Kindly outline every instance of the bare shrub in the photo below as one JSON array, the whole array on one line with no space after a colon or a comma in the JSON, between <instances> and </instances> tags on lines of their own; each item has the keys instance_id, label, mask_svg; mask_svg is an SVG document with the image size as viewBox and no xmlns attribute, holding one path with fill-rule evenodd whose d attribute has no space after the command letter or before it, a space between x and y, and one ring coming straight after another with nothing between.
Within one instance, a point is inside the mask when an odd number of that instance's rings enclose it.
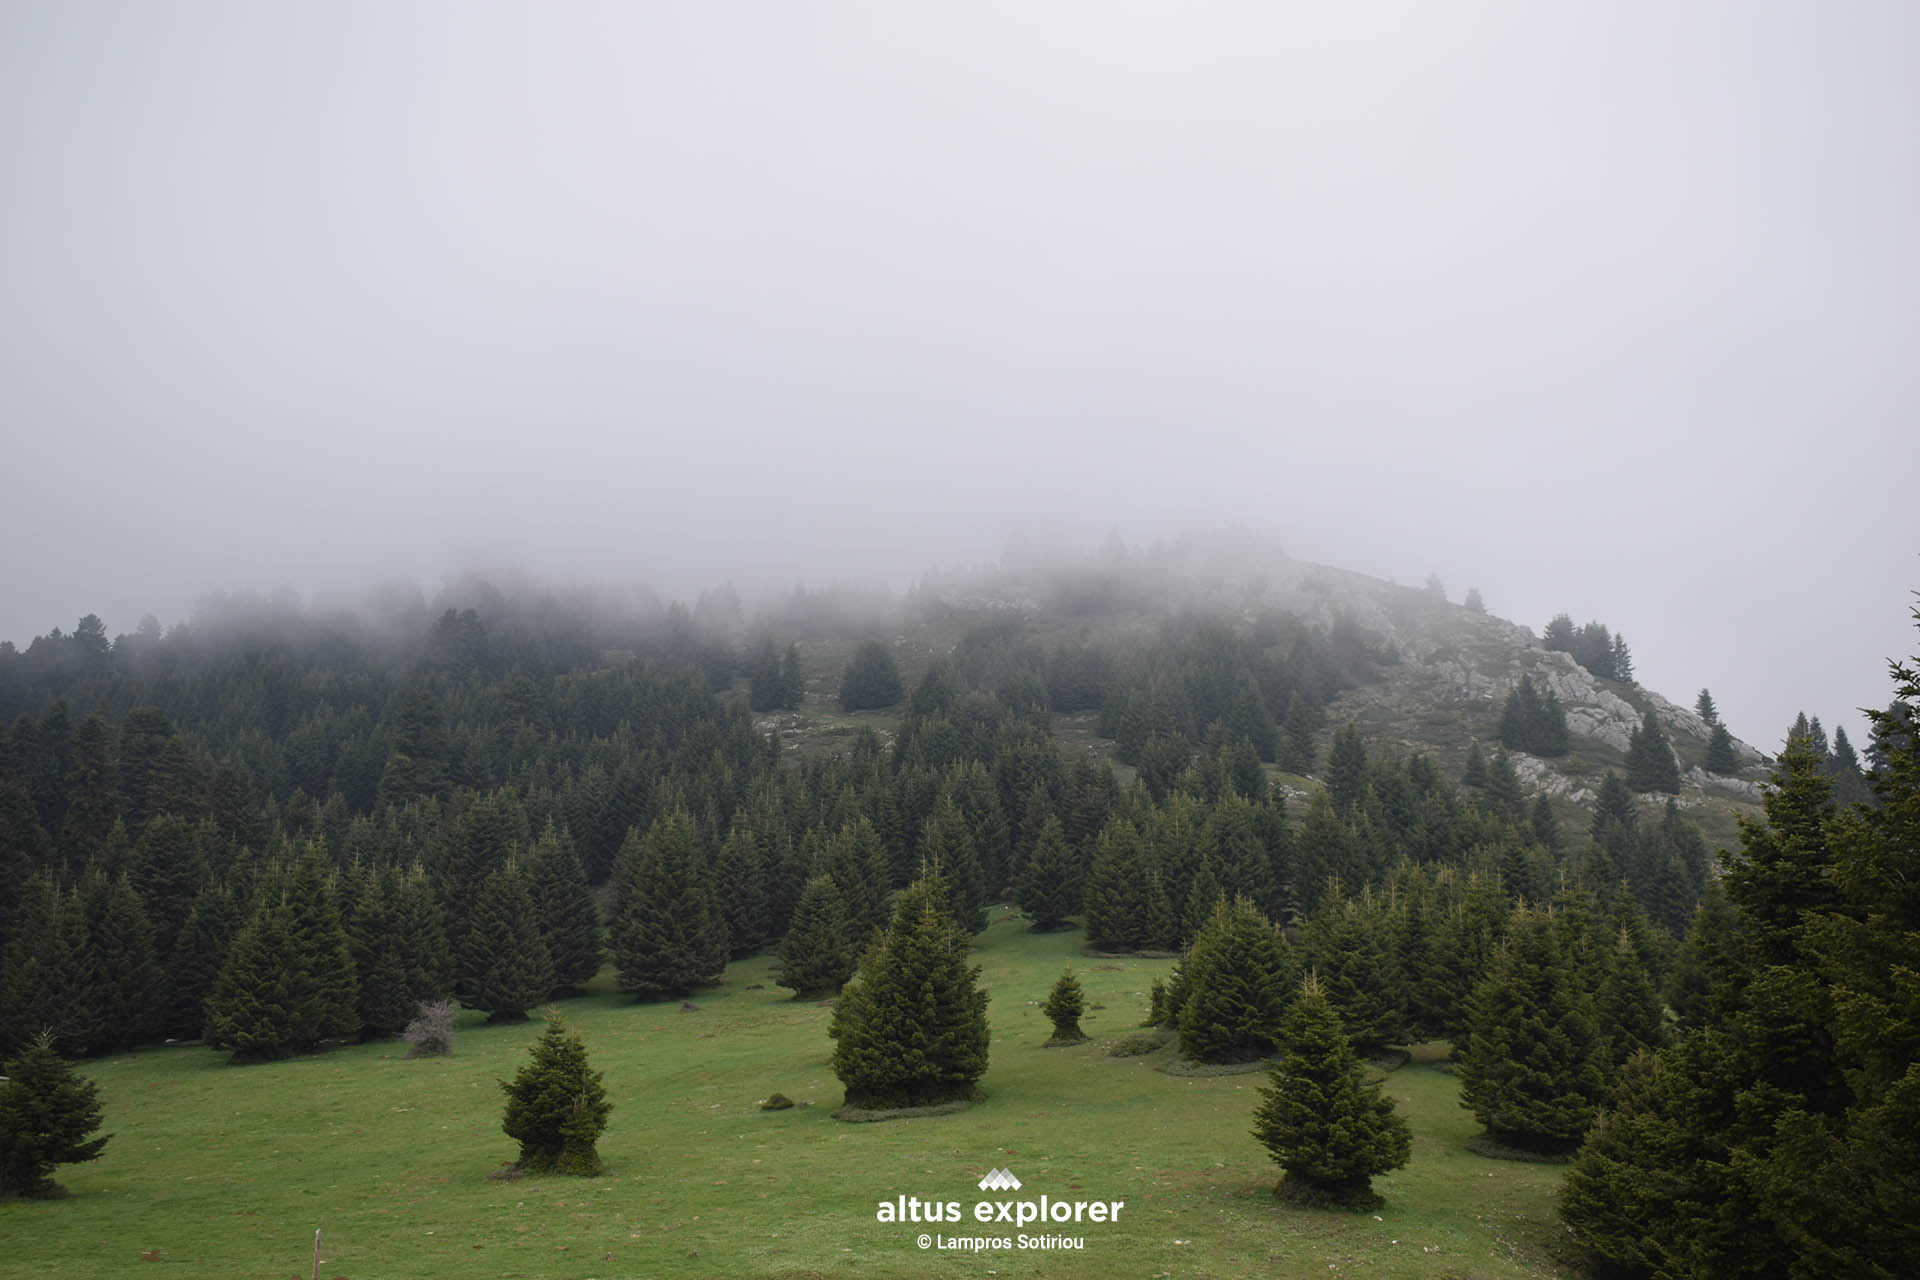
<instances>
[{"instance_id":1,"label":"bare shrub","mask_svg":"<svg viewBox=\"0 0 1920 1280\"><path fill-rule=\"evenodd\" d=\"M417 1014L400 1035L411 1046L407 1057L412 1058L431 1056L450 1056L453 1050L455 1035L454 1023L456 1011L452 1001L444 999L433 1002L422 1002L418 1007Z\"/></svg>"}]
</instances>

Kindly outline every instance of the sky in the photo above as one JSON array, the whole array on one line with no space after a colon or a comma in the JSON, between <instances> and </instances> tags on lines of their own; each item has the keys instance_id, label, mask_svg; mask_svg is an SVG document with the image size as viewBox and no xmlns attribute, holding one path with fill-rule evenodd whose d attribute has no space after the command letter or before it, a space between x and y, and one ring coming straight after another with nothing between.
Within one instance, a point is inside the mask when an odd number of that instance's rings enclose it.
<instances>
[{"instance_id":1,"label":"sky","mask_svg":"<svg viewBox=\"0 0 1920 1280\"><path fill-rule=\"evenodd\" d=\"M215 589L347 592L379 580L431 585L475 563L690 596L721 578L752 588L911 579L931 565L991 561L1020 527L1135 543L1227 523L1274 533L1293 555L1417 584L1429 575L1536 629L1561 610L1625 633L1644 683L1684 703L1706 684L1736 735L1770 751L1801 707L1861 734L1854 708L1888 701L1887 658L1913 653L1920 524L1906 462L1920 436L1920 7L1907 3L899 3L231 3L37 2L0 6L0 636L17 642L95 611L118 633L150 611L171 625Z\"/></svg>"}]
</instances>

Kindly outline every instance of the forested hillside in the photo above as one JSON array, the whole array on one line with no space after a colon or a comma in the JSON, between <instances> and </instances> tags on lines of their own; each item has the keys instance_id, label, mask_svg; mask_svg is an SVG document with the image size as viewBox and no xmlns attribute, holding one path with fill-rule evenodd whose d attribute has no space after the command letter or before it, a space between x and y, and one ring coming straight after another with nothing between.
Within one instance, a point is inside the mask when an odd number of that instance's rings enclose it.
<instances>
[{"instance_id":1,"label":"forested hillside","mask_svg":"<svg viewBox=\"0 0 1920 1280\"><path fill-rule=\"evenodd\" d=\"M0 1034L10 1048L47 1025L70 1053L203 1036L243 1061L400 1029L418 1002L447 994L504 1019L585 981L610 957L635 995L682 994L785 935L809 880L823 876L858 930L884 923L888 897L930 852L943 859L963 921L1006 899L1047 921L1082 916L1100 948L1181 951L1223 894L1297 925L1323 907L1361 914L1367 934L1398 938L1394 1034L1456 1035L1486 938L1436 985L1426 948L1457 943L1446 926L1459 915L1585 894L1636 935L1648 973L1660 976L1708 878L1708 848L1678 806L1635 801L1621 777L1605 776L1590 817L1525 786L1493 722L1484 741L1421 750L1417 723L1383 722L1376 695L1409 667L1410 611L1384 632L1348 583L1290 611L1273 585L1302 567L1214 551L927 581L884 611L837 595L801 596L749 622L725 590L688 609L629 608L463 583L438 602L382 598L356 614L230 601L165 634L153 623L110 640L96 617L0 653L0 847L5 854ZM310 974L288 1008L262 1015L258 985L282 969ZM1376 583L1379 591L1475 624L1482 614ZM694 921L663 944L658 921Z\"/></svg>"}]
</instances>

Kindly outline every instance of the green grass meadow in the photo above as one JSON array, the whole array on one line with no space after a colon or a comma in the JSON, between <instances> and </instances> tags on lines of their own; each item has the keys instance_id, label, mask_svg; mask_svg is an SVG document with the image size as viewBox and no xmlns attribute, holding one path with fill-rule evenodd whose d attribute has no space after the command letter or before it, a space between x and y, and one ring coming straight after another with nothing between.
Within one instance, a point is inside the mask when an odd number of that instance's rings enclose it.
<instances>
[{"instance_id":1,"label":"green grass meadow","mask_svg":"<svg viewBox=\"0 0 1920 1280\"><path fill-rule=\"evenodd\" d=\"M1247 1130L1262 1075L1173 1077L1155 1069L1165 1054L1115 1059L1105 1049L1142 1019L1149 984L1171 961L1089 958L1079 932L1032 935L1016 920L996 919L976 954L992 996L992 1062L983 1103L957 1114L866 1124L836 1122L825 1005L795 1003L769 981L770 956L741 962L694 1004L635 1005L608 990L559 1004L569 1024L583 1034L616 1108L600 1147L608 1172L601 1178L489 1178L517 1149L501 1131L501 1080L518 1068L539 1027L463 1024L454 1058L408 1061L396 1042L357 1046L276 1064L235 1068L204 1047L156 1048L83 1064L101 1087L111 1141L100 1161L61 1170L67 1199L0 1204L0 1277L308 1277L314 1229L325 1230L322 1277L1138 1276L1142 1277L1570 1275L1550 1199L1561 1168L1482 1159L1462 1147L1477 1126L1459 1104L1457 1083L1421 1052L1386 1084L1414 1128L1413 1163L1375 1182L1389 1202L1378 1215L1292 1209L1271 1196L1279 1171ZM1015 1234L1011 1226L880 1224L876 1205L904 1194L925 1200L1038 1199L1126 1201L1117 1222L1043 1229L1084 1239L1084 1251L956 1253L920 1249L919 1234ZM1069 961L1088 992L1087 1044L1051 1049L1038 1003ZM992 1167L1009 1167L1025 1184L1019 1192L980 1192L975 1183ZM763 1113L757 1102L777 1090L808 1106Z\"/></svg>"}]
</instances>

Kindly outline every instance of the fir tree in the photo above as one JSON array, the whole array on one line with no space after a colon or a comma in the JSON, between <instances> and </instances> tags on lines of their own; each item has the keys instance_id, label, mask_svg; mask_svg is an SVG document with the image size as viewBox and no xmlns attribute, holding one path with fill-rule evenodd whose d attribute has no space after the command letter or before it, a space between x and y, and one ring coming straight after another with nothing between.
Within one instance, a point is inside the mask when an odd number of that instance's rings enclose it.
<instances>
[{"instance_id":1,"label":"fir tree","mask_svg":"<svg viewBox=\"0 0 1920 1280\"><path fill-rule=\"evenodd\" d=\"M1327 790L1336 815L1344 819L1349 818L1360 799L1366 782L1367 756L1355 725L1350 723L1336 731L1330 750L1326 774Z\"/></svg>"},{"instance_id":2,"label":"fir tree","mask_svg":"<svg viewBox=\"0 0 1920 1280\"><path fill-rule=\"evenodd\" d=\"M1537 796L1530 813L1529 826L1534 837L1542 847L1552 854L1557 855L1562 847L1560 833L1550 800L1544 792Z\"/></svg>"},{"instance_id":3,"label":"fir tree","mask_svg":"<svg viewBox=\"0 0 1920 1280\"><path fill-rule=\"evenodd\" d=\"M78 891L61 889L53 875L40 871L28 879L14 934L0 972L0 1044L10 1051L26 1048L42 1031L52 1030L54 1051L75 1058L103 1043L106 1032L104 1002L89 937L85 910Z\"/></svg>"},{"instance_id":4,"label":"fir tree","mask_svg":"<svg viewBox=\"0 0 1920 1280\"><path fill-rule=\"evenodd\" d=\"M1611 1066L1617 1069L1639 1051L1657 1048L1664 1038L1662 1007L1645 964L1627 932L1623 928L1609 957L1595 997L1595 1023L1607 1042Z\"/></svg>"},{"instance_id":5,"label":"fir tree","mask_svg":"<svg viewBox=\"0 0 1920 1280\"><path fill-rule=\"evenodd\" d=\"M1603 1092L1604 1043L1593 1025L1586 998L1564 948L1557 942L1553 918L1540 911L1523 911L1510 922L1505 943L1468 1001L1469 1043L1458 1057L1463 1102L1497 1141L1510 1146L1550 1153L1572 1151L1591 1124Z\"/></svg>"},{"instance_id":6,"label":"fir tree","mask_svg":"<svg viewBox=\"0 0 1920 1280\"><path fill-rule=\"evenodd\" d=\"M872 823L862 815L842 825L827 844L821 867L817 868L833 878L857 938L863 938L884 926L888 918L887 898L889 881L884 848Z\"/></svg>"},{"instance_id":7,"label":"fir tree","mask_svg":"<svg viewBox=\"0 0 1920 1280\"><path fill-rule=\"evenodd\" d=\"M1041 1009L1053 1025L1053 1034L1047 1043L1051 1046L1064 1046L1083 1042L1088 1038L1078 1023L1085 1010L1085 1001L1081 986L1069 967L1057 979Z\"/></svg>"},{"instance_id":8,"label":"fir tree","mask_svg":"<svg viewBox=\"0 0 1920 1280\"><path fill-rule=\"evenodd\" d=\"M1518 821L1525 816L1526 808L1522 788L1509 756L1504 747L1496 748L1487 772L1486 795L1497 811Z\"/></svg>"},{"instance_id":9,"label":"fir tree","mask_svg":"<svg viewBox=\"0 0 1920 1280\"><path fill-rule=\"evenodd\" d=\"M784 708L786 704L786 692L782 681L780 658L770 637L763 641L752 664L749 682L749 707L755 712L765 712Z\"/></svg>"},{"instance_id":10,"label":"fir tree","mask_svg":"<svg viewBox=\"0 0 1920 1280\"><path fill-rule=\"evenodd\" d=\"M549 1012L542 1036L532 1047L529 1062L521 1067L512 1082L500 1082L507 1099L502 1130L520 1143L519 1169L596 1177L605 1170L596 1145L612 1108L606 1096L602 1073L589 1067L586 1049L578 1033L567 1031L558 1013Z\"/></svg>"},{"instance_id":11,"label":"fir tree","mask_svg":"<svg viewBox=\"0 0 1920 1280\"><path fill-rule=\"evenodd\" d=\"M936 863L947 869L954 896L951 911L957 923L971 935L986 928L986 883L974 833L950 791L923 828L921 842L923 863Z\"/></svg>"},{"instance_id":12,"label":"fir tree","mask_svg":"<svg viewBox=\"0 0 1920 1280\"><path fill-rule=\"evenodd\" d=\"M772 979L777 985L794 990L796 1000L817 999L838 994L856 970L856 947L841 899L832 879L824 874L808 881L795 909L790 927L780 946L780 959Z\"/></svg>"},{"instance_id":13,"label":"fir tree","mask_svg":"<svg viewBox=\"0 0 1920 1280\"><path fill-rule=\"evenodd\" d=\"M1470 612L1478 614L1486 614L1486 609L1481 594L1477 587L1470 587L1466 593L1462 605Z\"/></svg>"},{"instance_id":14,"label":"fir tree","mask_svg":"<svg viewBox=\"0 0 1920 1280\"><path fill-rule=\"evenodd\" d=\"M524 1021L529 1010L546 998L556 985L554 965L541 931L541 919L524 873L514 860L488 874L472 906L468 934L456 957L456 992L461 1005L488 1013L490 1023Z\"/></svg>"},{"instance_id":15,"label":"fir tree","mask_svg":"<svg viewBox=\"0 0 1920 1280\"><path fill-rule=\"evenodd\" d=\"M1725 725L1715 721L1711 730L1704 761L1704 768L1710 773L1728 777L1737 771L1738 763L1732 737Z\"/></svg>"},{"instance_id":16,"label":"fir tree","mask_svg":"<svg viewBox=\"0 0 1920 1280\"><path fill-rule=\"evenodd\" d=\"M1371 1190L1371 1178L1404 1166L1411 1156L1411 1131L1351 1048L1345 1027L1318 983L1309 976L1287 1016L1281 1035L1283 1055L1271 1068L1254 1115L1254 1133L1285 1172L1275 1194L1300 1202L1362 1209L1379 1207L1384 1201Z\"/></svg>"},{"instance_id":17,"label":"fir tree","mask_svg":"<svg viewBox=\"0 0 1920 1280\"><path fill-rule=\"evenodd\" d=\"M797 646L789 644L782 661L780 673L780 684L782 697L781 708L789 710L799 710L807 688Z\"/></svg>"},{"instance_id":18,"label":"fir tree","mask_svg":"<svg viewBox=\"0 0 1920 1280\"><path fill-rule=\"evenodd\" d=\"M1462 785L1483 790L1487 785L1488 779L1485 760L1478 741L1470 743L1464 766Z\"/></svg>"},{"instance_id":19,"label":"fir tree","mask_svg":"<svg viewBox=\"0 0 1920 1280\"><path fill-rule=\"evenodd\" d=\"M205 1001L213 988L238 925L238 909L223 886L209 884L197 895L178 933L166 966L165 997L159 1033L168 1038L198 1038L205 1026Z\"/></svg>"},{"instance_id":20,"label":"fir tree","mask_svg":"<svg viewBox=\"0 0 1920 1280\"><path fill-rule=\"evenodd\" d=\"M52 1032L42 1031L5 1064L0 1079L0 1200L13 1197L52 1198L64 1193L51 1176L57 1165L96 1160L110 1138L92 1136L101 1125L97 1084L76 1075L55 1048Z\"/></svg>"},{"instance_id":21,"label":"fir tree","mask_svg":"<svg viewBox=\"0 0 1920 1280\"><path fill-rule=\"evenodd\" d=\"M1020 883L1018 904L1032 919L1031 928L1037 931L1056 929L1064 925L1068 916L1080 908L1080 890L1078 868L1059 821L1050 816L1040 832Z\"/></svg>"},{"instance_id":22,"label":"fir tree","mask_svg":"<svg viewBox=\"0 0 1920 1280\"><path fill-rule=\"evenodd\" d=\"M1647 710L1639 728L1631 734L1626 763L1628 788L1636 792L1659 791L1677 794L1680 787L1679 768L1666 736L1652 710Z\"/></svg>"},{"instance_id":23,"label":"fir tree","mask_svg":"<svg viewBox=\"0 0 1920 1280\"><path fill-rule=\"evenodd\" d=\"M720 981L727 959L725 928L712 907L692 819L684 810L675 810L656 820L619 872L618 897L621 905L612 927L612 949L620 988L644 999L684 996L700 986Z\"/></svg>"},{"instance_id":24,"label":"fir tree","mask_svg":"<svg viewBox=\"0 0 1920 1280\"><path fill-rule=\"evenodd\" d=\"M877 641L868 641L860 645L842 676L839 696L843 710L850 712L891 706L903 700L905 694L898 668L892 655L884 645Z\"/></svg>"},{"instance_id":25,"label":"fir tree","mask_svg":"<svg viewBox=\"0 0 1920 1280\"><path fill-rule=\"evenodd\" d=\"M530 851L525 868L526 887L532 901L537 929L552 962L554 991L578 991L598 974L603 961L598 910L570 836L549 821ZM763 880L756 874L742 892L751 901L750 890L759 890L764 904Z\"/></svg>"},{"instance_id":26,"label":"fir tree","mask_svg":"<svg viewBox=\"0 0 1920 1280\"><path fill-rule=\"evenodd\" d=\"M1273 1053L1295 980L1291 958L1279 933L1247 899L1219 900L1181 965L1184 998L1179 1014L1181 1052L1195 1062L1238 1062L1255 1060Z\"/></svg>"},{"instance_id":27,"label":"fir tree","mask_svg":"<svg viewBox=\"0 0 1920 1280\"><path fill-rule=\"evenodd\" d=\"M1720 721L1716 704L1709 690L1703 687L1699 692L1696 702L1696 711L1702 720L1710 726L1718 725Z\"/></svg>"},{"instance_id":28,"label":"fir tree","mask_svg":"<svg viewBox=\"0 0 1920 1280\"><path fill-rule=\"evenodd\" d=\"M410 992L403 957L404 939L396 913L397 875L390 869L378 872L361 865L352 873L357 882L345 923L355 970L359 980L358 1013L363 1036L390 1036L402 1030L413 1016L418 1003Z\"/></svg>"},{"instance_id":29,"label":"fir tree","mask_svg":"<svg viewBox=\"0 0 1920 1280\"><path fill-rule=\"evenodd\" d=\"M1325 902L1309 921L1302 939L1306 962L1316 974L1319 987L1348 1030L1354 1051L1371 1056L1404 1039L1406 1031L1405 1001L1397 980L1397 967L1389 947L1391 926L1381 901L1369 896Z\"/></svg>"},{"instance_id":30,"label":"fir tree","mask_svg":"<svg viewBox=\"0 0 1920 1280\"><path fill-rule=\"evenodd\" d=\"M952 894L937 867L929 867L897 900L890 929L861 959L859 977L845 988L835 1006L828 1034L834 1038L833 1067L845 1088L847 1106L876 1108L929 1105L978 1097L977 1082L988 1066L987 993L977 988L978 968L968 963L970 940L946 912Z\"/></svg>"},{"instance_id":31,"label":"fir tree","mask_svg":"<svg viewBox=\"0 0 1920 1280\"><path fill-rule=\"evenodd\" d=\"M205 1004L205 1039L210 1046L231 1051L233 1062L257 1062L285 1056L318 1042L317 1022L308 1007L312 982L293 937L292 914L284 894L272 886L258 892L251 917L235 938Z\"/></svg>"},{"instance_id":32,"label":"fir tree","mask_svg":"<svg viewBox=\"0 0 1920 1280\"><path fill-rule=\"evenodd\" d=\"M738 818L721 849L715 866L714 895L727 930L731 957L736 959L755 954L766 941L768 934L768 908L767 879L759 848L749 827Z\"/></svg>"},{"instance_id":33,"label":"fir tree","mask_svg":"<svg viewBox=\"0 0 1920 1280\"><path fill-rule=\"evenodd\" d=\"M89 876L81 889L82 907L87 920L92 971L98 984L102 1032L98 1048L125 1048L146 1040L157 1028L158 1003L163 975L154 952L154 932L139 898L125 873L110 881L98 873Z\"/></svg>"},{"instance_id":34,"label":"fir tree","mask_svg":"<svg viewBox=\"0 0 1920 1280\"><path fill-rule=\"evenodd\" d=\"M1132 951L1160 945L1151 935L1148 917L1150 887L1142 865L1139 837L1131 822L1119 816L1109 820L1099 835L1086 907L1086 927L1089 946L1101 951Z\"/></svg>"},{"instance_id":35,"label":"fir tree","mask_svg":"<svg viewBox=\"0 0 1920 1280\"><path fill-rule=\"evenodd\" d=\"M1568 728L1564 709L1555 693L1549 691L1542 696L1529 677L1523 676L1504 704L1501 720L1501 740L1506 747L1540 756L1565 755L1569 748Z\"/></svg>"}]
</instances>

